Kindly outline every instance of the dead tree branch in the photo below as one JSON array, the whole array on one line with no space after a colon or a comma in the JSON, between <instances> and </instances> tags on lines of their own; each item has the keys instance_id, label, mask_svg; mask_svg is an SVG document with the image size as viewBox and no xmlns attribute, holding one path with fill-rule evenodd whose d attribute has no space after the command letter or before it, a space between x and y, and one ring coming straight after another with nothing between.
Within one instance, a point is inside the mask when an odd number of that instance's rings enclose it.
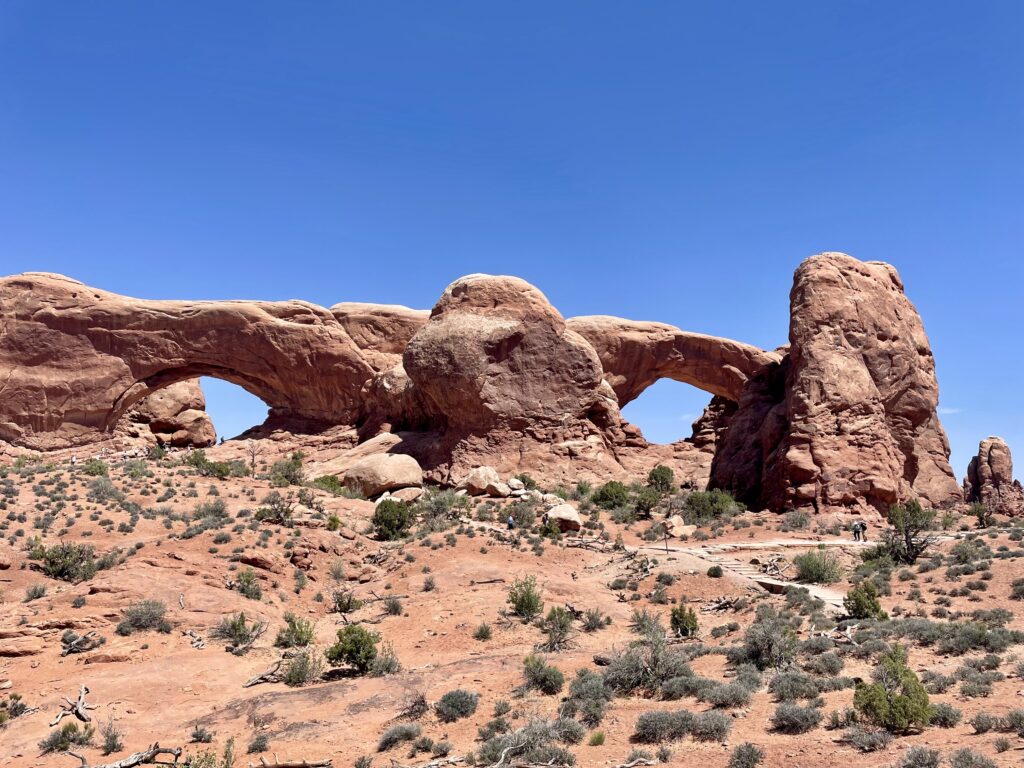
<instances>
[{"instance_id":1,"label":"dead tree branch","mask_svg":"<svg viewBox=\"0 0 1024 768\"><path fill-rule=\"evenodd\" d=\"M63 697L65 702L61 707L50 727L59 724L64 717L73 716L82 722L91 722L91 717L87 711L97 709L96 705L91 705L86 702L86 697L89 692L89 688L83 684L80 689L79 696L77 702L67 697Z\"/></svg>"},{"instance_id":2,"label":"dead tree branch","mask_svg":"<svg viewBox=\"0 0 1024 768\"><path fill-rule=\"evenodd\" d=\"M282 660L278 660L272 666L262 673L247 680L242 686L246 688L265 683L275 683L283 681L279 671L282 664Z\"/></svg>"},{"instance_id":3,"label":"dead tree branch","mask_svg":"<svg viewBox=\"0 0 1024 768\"><path fill-rule=\"evenodd\" d=\"M265 757L260 757L259 764L249 763L249 768L331 768L333 762L329 759L310 761L305 760L287 761L280 761L275 753L274 762L268 762Z\"/></svg>"},{"instance_id":4,"label":"dead tree branch","mask_svg":"<svg viewBox=\"0 0 1024 768\"><path fill-rule=\"evenodd\" d=\"M132 768L136 766L145 764L168 765L177 765L182 752L182 748L161 748L157 742L147 749L134 753L120 760L111 763L90 765L84 756L70 751L66 754L81 760L81 768ZM172 762L156 759L164 754L174 757Z\"/></svg>"}]
</instances>

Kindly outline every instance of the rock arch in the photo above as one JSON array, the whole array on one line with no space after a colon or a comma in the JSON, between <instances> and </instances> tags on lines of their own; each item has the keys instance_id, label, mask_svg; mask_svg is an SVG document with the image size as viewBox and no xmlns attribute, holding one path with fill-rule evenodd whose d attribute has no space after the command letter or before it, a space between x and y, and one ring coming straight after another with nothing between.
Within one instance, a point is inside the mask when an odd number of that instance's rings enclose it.
<instances>
[{"instance_id":1,"label":"rock arch","mask_svg":"<svg viewBox=\"0 0 1024 768\"><path fill-rule=\"evenodd\" d=\"M779 361L782 355L729 339L683 331L671 325L654 322L635 321L609 316L581 316L568 319L567 326L587 340L599 354L605 378L615 391L620 407L632 401L657 380L667 378L689 384L714 395L738 402L748 379L770 363Z\"/></svg>"}]
</instances>

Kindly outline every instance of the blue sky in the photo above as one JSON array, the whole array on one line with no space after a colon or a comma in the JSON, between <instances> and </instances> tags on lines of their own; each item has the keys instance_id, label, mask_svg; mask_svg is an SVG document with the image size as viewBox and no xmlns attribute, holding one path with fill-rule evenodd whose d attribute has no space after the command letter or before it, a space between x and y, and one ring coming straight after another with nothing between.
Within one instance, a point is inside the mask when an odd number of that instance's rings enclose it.
<instances>
[{"instance_id":1,"label":"blue sky","mask_svg":"<svg viewBox=\"0 0 1024 768\"><path fill-rule=\"evenodd\" d=\"M514 273L536 283L565 315L603 313L657 320L772 347L786 340L788 292L793 268L806 256L828 249L895 263L924 318L938 362L943 411L959 475L981 437L1001 433L1024 457L1024 423L1020 407L1024 194L1024 4L931 2L517 3L104 2L54 4L8 0L0 11L0 271L53 270L119 293L152 298L301 298L323 304L358 299L429 307L450 280L469 272ZM680 437L708 398L686 386L665 381L626 411L654 440ZM210 409L221 432L230 435L256 420L251 405L223 385L209 390Z\"/></svg>"}]
</instances>

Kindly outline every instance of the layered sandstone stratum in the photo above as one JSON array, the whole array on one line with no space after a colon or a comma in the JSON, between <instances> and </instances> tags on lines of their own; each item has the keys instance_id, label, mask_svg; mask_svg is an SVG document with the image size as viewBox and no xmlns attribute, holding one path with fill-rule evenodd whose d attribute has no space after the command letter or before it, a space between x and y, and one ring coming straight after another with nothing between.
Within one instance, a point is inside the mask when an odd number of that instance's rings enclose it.
<instances>
[{"instance_id":1,"label":"layered sandstone stratum","mask_svg":"<svg viewBox=\"0 0 1024 768\"><path fill-rule=\"evenodd\" d=\"M353 461L366 457L358 446L373 440L382 452L412 455L433 481L454 485L476 466L494 466L503 474L522 471L560 480L581 476L625 478L654 463L672 463L693 487L723 487L754 508L878 511L913 497L937 506L963 500L949 463L949 446L937 414L938 392L934 361L921 319L892 266L829 252L809 258L797 269L791 294L789 344L773 352L736 341L686 332L670 325L598 316L565 319L538 289L516 277L469 275L450 284L430 313L391 305L340 303L328 309L299 301L147 301L115 295L56 274L30 273L0 279L0 440L27 450L55 450L94 443L116 433L178 445L207 445L214 438L193 380L210 375L238 384L269 404L269 427L294 433L329 434ZM714 396L691 439L672 446L650 446L619 410L662 377L686 382Z\"/></svg>"}]
</instances>

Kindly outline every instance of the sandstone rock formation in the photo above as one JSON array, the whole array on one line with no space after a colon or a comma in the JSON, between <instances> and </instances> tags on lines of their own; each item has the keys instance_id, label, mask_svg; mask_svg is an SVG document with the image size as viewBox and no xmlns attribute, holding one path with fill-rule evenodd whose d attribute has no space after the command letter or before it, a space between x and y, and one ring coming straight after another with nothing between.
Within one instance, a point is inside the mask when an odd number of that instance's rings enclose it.
<instances>
[{"instance_id":1,"label":"sandstone rock formation","mask_svg":"<svg viewBox=\"0 0 1024 768\"><path fill-rule=\"evenodd\" d=\"M421 397L430 422L443 430L443 451L454 474L478 465L481 452L498 459L489 463L504 471L517 459L526 443L556 446L572 441L583 447L589 443L595 451L607 450L606 430L621 422L614 395L603 381L601 363L593 348L581 337L567 328L563 318L540 291L519 278L470 275L450 284L433 310L429 322L412 337L403 354L404 369Z\"/></svg>"},{"instance_id":2,"label":"sandstone rock formation","mask_svg":"<svg viewBox=\"0 0 1024 768\"><path fill-rule=\"evenodd\" d=\"M712 484L736 490L742 498L775 509L810 507L815 509L862 508L886 512L891 504L914 497L937 506L960 500L961 495L948 462L949 445L937 415L938 391L933 357L919 314L904 293L903 285L894 267L878 262L862 262L842 254L829 253L809 258L797 269L791 296L790 345L786 358L778 366L770 365L749 381L712 468ZM754 467L761 465L760 482Z\"/></svg>"},{"instance_id":3,"label":"sandstone rock formation","mask_svg":"<svg viewBox=\"0 0 1024 768\"><path fill-rule=\"evenodd\" d=\"M964 496L967 503L981 503L986 505L993 511L1001 514L1012 515L1024 515L1024 491L1019 481L1014 480L1011 450L1002 438L990 437L980 442L978 454L971 459L964 482Z\"/></svg>"},{"instance_id":4,"label":"sandstone rock formation","mask_svg":"<svg viewBox=\"0 0 1024 768\"><path fill-rule=\"evenodd\" d=\"M624 407L658 379L674 379L732 401L738 400L749 377L771 362L777 362L781 355L749 345L726 339L682 331L674 326L653 322L640 322L605 316L574 317L567 321L568 327L586 339L598 353L606 379L614 390L620 407Z\"/></svg>"},{"instance_id":5,"label":"sandstone rock formation","mask_svg":"<svg viewBox=\"0 0 1024 768\"><path fill-rule=\"evenodd\" d=\"M558 526L560 532L564 533L572 531L577 532L581 530L582 526L582 522L578 511L571 505L567 503L561 503L549 509L545 514L547 520Z\"/></svg>"},{"instance_id":6,"label":"sandstone rock formation","mask_svg":"<svg viewBox=\"0 0 1024 768\"><path fill-rule=\"evenodd\" d=\"M142 400L119 422L118 427L130 436L151 436L158 444L175 447L206 447L214 444L217 436L214 427L205 410L205 397L197 379L192 379L176 383L155 392Z\"/></svg>"},{"instance_id":7,"label":"sandstone rock formation","mask_svg":"<svg viewBox=\"0 0 1024 768\"><path fill-rule=\"evenodd\" d=\"M791 295L790 346L773 352L730 340L686 332L669 325L598 316L564 319L539 290L518 278L471 275L451 283L430 313L397 306L341 303L327 309L302 302L144 301L100 291L59 275L32 273L0 279L0 437L17 448L47 449L87 443L109 433L131 410L129 429L148 423L165 442L193 444L209 438L206 419L180 383L207 375L233 381L270 405L269 423L285 433L328 434L342 452L321 463L320 471L343 475L358 461L372 455L412 455L430 480L454 485L476 467L488 465L505 477L524 470L550 483L641 476L658 461L674 466L684 487L724 487L755 508L879 511L914 496L937 506L962 498L948 463L949 447L936 413L938 394L934 364L922 323L892 266L823 253L799 265ZM651 447L619 411L659 378L667 377L692 384L715 396L687 441Z\"/></svg>"}]
</instances>

